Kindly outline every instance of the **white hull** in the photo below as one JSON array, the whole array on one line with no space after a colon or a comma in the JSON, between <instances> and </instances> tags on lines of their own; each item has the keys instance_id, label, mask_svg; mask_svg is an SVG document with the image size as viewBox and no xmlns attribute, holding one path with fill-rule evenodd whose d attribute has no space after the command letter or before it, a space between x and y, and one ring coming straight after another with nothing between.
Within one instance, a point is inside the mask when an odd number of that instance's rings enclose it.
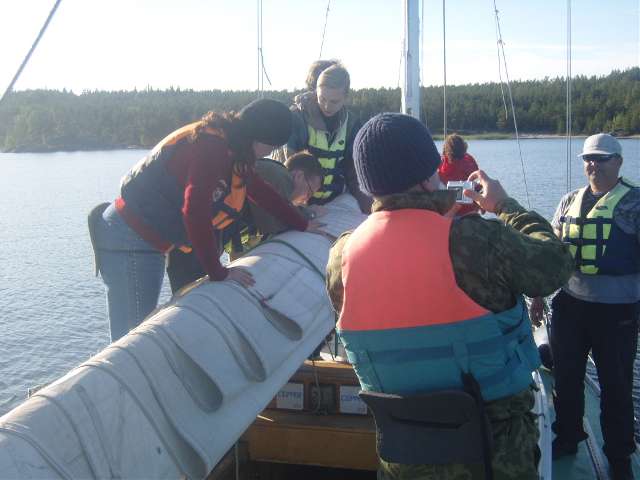
<instances>
[{"instance_id":1,"label":"white hull","mask_svg":"<svg viewBox=\"0 0 640 480\"><path fill-rule=\"evenodd\" d=\"M255 287L245 289L232 282L202 282L158 310L136 329L0 418L0 478L204 478L303 362L334 326L334 315L325 292L323 275L331 242L318 234L287 232L260 246L234 264L248 266L256 281ZM328 206L327 230L335 235L354 227L364 219L352 197L344 194Z\"/></svg>"}]
</instances>

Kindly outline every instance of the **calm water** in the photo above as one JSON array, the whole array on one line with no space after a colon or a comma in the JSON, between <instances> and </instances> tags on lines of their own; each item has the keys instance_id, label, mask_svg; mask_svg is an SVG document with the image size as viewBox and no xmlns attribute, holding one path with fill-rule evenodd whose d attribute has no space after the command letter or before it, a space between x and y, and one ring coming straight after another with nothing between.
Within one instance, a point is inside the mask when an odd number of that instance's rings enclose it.
<instances>
[{"instance_id":1,"label":"calm water","mask_svg":"<svg viewBox=\"0 0 640 480\"><path fill-rule=\"evenodd\" d=\"M24 400L28 388L50 382L106 346L109 338L102 282L93 276L93 261L85 216L95 204L115 198L120 177L146 152L140 151L109 151L43 154L0 154L0 324L0 415ZM537 139L521 141L532 207L550 219L561 196L566 190L565 141L558 139ZM515 140L470 141L469 150L488 173L500 179L509 193L526 205L521 167ZM640 183L640 140L623 140L624 157L623 174ZM573 158L572 186L577 187L584 183L581 160ZM581 150L582 140L574 140L573 155ZM170 295L165 287L163 300Z\"/></svg>"}]
</instances>

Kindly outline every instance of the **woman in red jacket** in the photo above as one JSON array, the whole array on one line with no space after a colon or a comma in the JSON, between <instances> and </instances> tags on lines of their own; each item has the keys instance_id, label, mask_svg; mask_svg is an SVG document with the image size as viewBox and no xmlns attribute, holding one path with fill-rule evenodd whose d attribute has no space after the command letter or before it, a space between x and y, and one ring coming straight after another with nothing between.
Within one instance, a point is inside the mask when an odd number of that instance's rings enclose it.
<instances>
[{"instance_id":1,"label":"woman in red jacket","mask_svg":"<svg viewBox=\"0 0 640 480\"><path fill-rule=\"evenodd\" d=\"M467 151L468 145L464 139L458 134L451 134L446 137L443 148L442 161L438 171L441 182L445 184L450 181L466 181L471 173L479 169L475 160ZM463 205L457 210L456 215L460 216L479 211L478 206L474 204Z\"/></svg>"},{"instance_id":2,"label":"woman in red jacket","mask_svg":"<svg viewBox=\"0 0 640 480\"><path fill-rule=\"evenodd\" d=\"M193 251L212 282L229 278L246 287L254 283L250 272L241 267L223 267L219 260L221 252L219 231L238 218L246 199L257 204L289 226L301 231L307 230L318 231L315 224L310 225L304 217L254 172L255 161L286 142L291 133L291 113L285 105L273 100L263 99L252 102L236 114L209 112L199 121L180 128L165 138L122 179L119 197L92 224L99 269L106 287L111 336L114 341L140 323L156 307L164 275L165 254L174 248Z\"/></svg>"}]
</instances>

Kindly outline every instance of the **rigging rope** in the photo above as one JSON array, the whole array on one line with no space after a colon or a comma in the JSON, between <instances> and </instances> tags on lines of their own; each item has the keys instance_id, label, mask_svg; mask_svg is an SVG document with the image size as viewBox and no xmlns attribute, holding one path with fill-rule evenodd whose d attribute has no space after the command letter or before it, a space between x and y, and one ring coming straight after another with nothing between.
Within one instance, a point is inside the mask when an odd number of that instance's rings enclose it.
<instances>
[{"instance_id":1,"label":"rigging rope","mask_svg":"<svg viewBox=\"0 0 640 480\"><path fill-rule=\"evenodd\" d=\"M447 133L447 105L446 98L447 76L446 48L446 10L445 6L446 0L442 0L443 24L443 134L446 139Z\"/></svg>"},{"instance_id":2,"label":"rigging rope","mask_svg":"<svg viewBox=\"0 0 640 480\"><path fill-rule=\"evenodd\" d=\"M328 0L327 5L325 16L325 20L323 30L320 49L318 58L320 59L322 58L322 54L325 37L327 24L328 22L328 17L330 9L330 1L332 0Z\"/></svg>"},{"instance_id":3,"label":"rigging rope","mask_svg":"<svg viewBox=\"0 0 640 480\"><path fill-rule=\"evenodd\" d=\"M7 88L0 99L0 106L5 98L12 90L14 86L38 44L45 32L58 7L62 0L56 0L54 5L40 31L38 35L20 66L18 70Z\"/></svg>"},{"instance_id":4,"label":"rigging rope","mask_svg":"<svg viewBox=\"0 0 640 480\"><path fill-rule=\"evenodd\" d=\"M571 53L572 48L571 43L571 34L572 30L571 19L571 0L567 0L567 34L566 83L566 188L567 194L571 189L571 182L572 178L571 165L571 147L572 125L572 104L571 100L572 94L572 73L571 68L572 64Z\"/></svg>"},{"instance_id":5,"label":"rigging rope","mask_svg":"<svg viewBox=\"0 0 640 480\"><path fill-rule=\"evenodd\" d=\"M496 45L497 49L498 69L499 81L502 99L504 108L505 116L505 121L509 120L508 119L508 109L505 96L503 85L502 74L502 70L500 56L500 44L498 40L499 36L497 18L496 16L496 40L497 38ZM495 4L494 7L495 9Z\"/></svg>"},{"instance_id":6,"label":"rigging rope","mask_svg":"<svg viewBox=\"0 0 640 480\"><path fill-rule=\"evenodd\" d=\"M263 7L262 0L257 0L257 11L258 23L257 27L258 43L258 90L260 98L264 98L264 79L266 79L270 87L271 86L271 82L266 70L264 63L263 48Z\"/></svg>"},{"instance_id":7,"label":"rigging rope","mask_svg":"<svg viewBox=\"0 0 640 480\"><path fill-rule=\"evenodd\" d=\"M260 55L262 67L262 72L267 81L270 87L272 84L270 78L267 73L266 69L264 65L263 49L261 47L260 51ZM264 80L263 82L262 91L264 90Z\"/></svg>"},{"instance_id":8,"label":"rigging rope","mask_svg":"<svg viewBox=\"0 0 640 480\"><path fill-rule=\"evenodd\" d=\"M419 31L420 40L419 41L419 88L419 92L423 86L423 82L424 74L423 76L424 60L424 4L425 0L421 0L421 13ZM426 107L424 113L426 118ZM420 98L422 97L420 94Z\"/></svg>"},{"instance_id":9,"label":"rigging rope","mask_svg":"<svg viewBox=\"0 0 640 480\"><path fill-rule=\"evenodd\" d=\"M504 43L502 38L499 17L499 12L496 5L496 0L493 0L495 17L498 37L497 42L499 47L499 51L502 55L502 59L504 66L507 87L513 119L516 138L519 154L523 177L524 186L528 209L531 209L531 205L526 178L526 174L520 141L517 125L516 114L514 106L513 97L508 74L507 63L504 48Z\"/></svg>"},{"instance_id":10,"label":"rigging rope","mask_svg":"<svg viewBox=\"0 0 640 480\"><path fill-rule=\"evenodd\" d=\"M419 26L419 57L418 80L418 105L419 111L422 111L426 125L426 119L427 113L426 102L423 109L422 105L422 99L423 97L422 92L423 82L424 74L423 76L424 60L424 6L425 0L421 0L420 4L421 10L421 14Z\"/></svg>"},{"instance_id":11,"label":"rigging rope","mask_svg":"<svg viewBox=\"0 0 640 480\"><path fill-rule=\"evenodd\" d=\"M401 87L400 82L401 84L401 76L402 66L404 55L404 38L401 42L400 47L399 63L398 70L398 75L397 88L400 89Z\"/></svg>"},{"instance_id":12,"label":"rigging rope","mask_svg":"<svg viewBox=\"0 0 640 480\"><path fill-rule=\"evenodd\" d=\"M257 0L257 68L258 82L257 91L260 97L264 96L263 95L262 87L261 83L262 79L262 74L261 61L262 57L261 50L262 50L261 41L262 37L261 32L262 23L261 12L261 8L262 4L261 0Z\"/></svg>"}]
</instances>

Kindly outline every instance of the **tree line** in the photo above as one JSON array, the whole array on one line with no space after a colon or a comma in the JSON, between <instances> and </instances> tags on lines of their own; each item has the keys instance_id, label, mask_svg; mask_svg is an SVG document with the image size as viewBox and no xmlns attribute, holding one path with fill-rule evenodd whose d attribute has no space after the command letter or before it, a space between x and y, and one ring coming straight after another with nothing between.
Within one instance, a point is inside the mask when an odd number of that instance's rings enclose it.
<instances>
[{"instance_id":1,"label":"tree line","mask_svg":"<svg viewBox=\"0 0 640 480\"><path fill-rule=\"evenodd\" d=\"M148 149L176 128L199 118L209 110L237 110L257 97L256 91L196 91L171 88L167 90L119 91L88 91L78 94L64 90L30 90L11 93L0 109L0 149L6 152L106 149L140 147ZM605 76L575 77L572 83L572 134L586 134L604 131L624 135L640 134L640 68L636 67L622 71L614 71ZM465 134L512 133L514 128L509 105L506 87L496 83L447 86L447 130ZM516 81L511 84L518 128L521 133L540 134L564 134L566 118L566 84L563 78L546 78L542 80ZM379 112L400 110L400 89L394 88L352 90L350 97L350 109L364 121ZM422 87L422 118L435 135L443 133L443 87ZM298 92L270 91L264 95L290 104Z\"/></svg>"}]
</instances>

